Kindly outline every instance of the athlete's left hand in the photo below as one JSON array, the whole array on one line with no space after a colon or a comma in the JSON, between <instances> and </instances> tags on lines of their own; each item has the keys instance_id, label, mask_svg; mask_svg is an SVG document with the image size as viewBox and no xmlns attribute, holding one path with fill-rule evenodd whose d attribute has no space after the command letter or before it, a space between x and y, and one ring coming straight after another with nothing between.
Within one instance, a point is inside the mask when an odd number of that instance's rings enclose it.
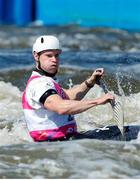
<instances>
[{"instance_id":1,"label":"athlete's left hand","mask_svg":"<svg viewBox=\"0 0 140 180\"><path fill-rule=\"evenodd\" d=\"M96 79L99 75L100 79L104 74L104 69L102 68L99 68L95 69L91 76L90 76L88 80L87 78L87 82L92 85L94 85L96 83Z\"/></svg>"}]
</instances>

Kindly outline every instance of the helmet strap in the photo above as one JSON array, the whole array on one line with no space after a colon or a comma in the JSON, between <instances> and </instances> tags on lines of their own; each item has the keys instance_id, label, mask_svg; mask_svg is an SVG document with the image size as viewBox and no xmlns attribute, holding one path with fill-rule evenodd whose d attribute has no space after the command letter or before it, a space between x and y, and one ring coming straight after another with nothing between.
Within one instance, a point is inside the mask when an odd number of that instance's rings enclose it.
<instances>
[{"instance_id":1,"label":"helmet strap","mask_svg":"<svg viewBox=\"0 0 140 180\"><path fill-rule=\"evenodd\" d=\"M37 72L41 74L42 75L44 75L49 77L53 77L57 74L57 70L56 72L52 74L53 73L48 73L48 72L43 70L41 67L40 61L38 59L38 65L35 70Z\"/></svg>"}]
</instances>

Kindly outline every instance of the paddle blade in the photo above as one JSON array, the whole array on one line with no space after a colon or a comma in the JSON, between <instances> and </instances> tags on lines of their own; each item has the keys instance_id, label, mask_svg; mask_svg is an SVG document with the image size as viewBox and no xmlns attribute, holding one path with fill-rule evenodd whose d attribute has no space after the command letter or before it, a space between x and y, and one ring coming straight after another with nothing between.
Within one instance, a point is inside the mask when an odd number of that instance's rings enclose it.
<instances>
[{"instance_id":1,"label":"paddle blade","mask_svg":"<svg viewBox=\"0 0 140 180\"><path fill-rule=\"evenodd\" d=\"M119 101L115 101L114 105L112 106L113 110L114 121L115 120L117 124L117 125L120 130L122 135L124 135L124 115L122 103Z\"/></svg>"},{"instance_id":2,"label":"paddle blade","mask_svg":"<svg viewBox=\"0 0 140 180\"><path fill-rule=\"evenodd\" d=\"M124 117L123 106L121 102L116 100L110 100L110 103L112 107L113 111L114 120L116 121L117 125L121 132L122 136L124 136ZM104 93L108 93L109 91L104 80L98 77L97 80L98 83L102 89L103 89Z\"/></svg>"}]
</instances>

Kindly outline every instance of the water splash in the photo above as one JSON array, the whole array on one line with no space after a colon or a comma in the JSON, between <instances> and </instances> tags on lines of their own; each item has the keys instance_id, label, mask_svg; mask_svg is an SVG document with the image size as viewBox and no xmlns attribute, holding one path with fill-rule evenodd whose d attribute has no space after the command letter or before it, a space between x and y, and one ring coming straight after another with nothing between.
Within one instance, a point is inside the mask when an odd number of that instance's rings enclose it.
<instances>
[{"instance_id":1,"label":"water splash","mask_svg":"<svg viewBox=\"0 0 140 180\"><path fill-rule=\"evenodd\" d=\"M122 106L123 108L121 101L119 101L115 99L116 100L110 100L110 103L112 107L113 111L113 117L114 119L117 123L119 129L120 129L122 136L124 136L124 128L123 130L124 124L124 117L123 110ZM103 93L108 93L109 91L106 84L104 80L100 78L99 79L98 77L97 82L103 90L105 92Z\"/></svg>"},{"instance_id":2,"label":"water splash","mask_svg":"<svg viewBox=\"0 0 140 180\"><path fill-rule=\"evenodd\" d=\"M118 89L120 96L118 96L118 100L117 101L119 109L119 116L117 117L118 121L116 122L118 122L118 126L122 134L122 135L124 139L124 106L125 98L125 94L121 86L121 81L120 77L122 77L122 75L119 70L116 74L117 83Z\"/></svg>"},{"instance_id":3,"label":"water splash","mask_svg":"<svg viewBox=\"0 0 140 180\"><path fill-rule=\"evenodd\" d=\"M72 79L70 78L68 83L67 84L69 88L69 89L73 87L74 85Z\"/></svg>"}]
</instances>

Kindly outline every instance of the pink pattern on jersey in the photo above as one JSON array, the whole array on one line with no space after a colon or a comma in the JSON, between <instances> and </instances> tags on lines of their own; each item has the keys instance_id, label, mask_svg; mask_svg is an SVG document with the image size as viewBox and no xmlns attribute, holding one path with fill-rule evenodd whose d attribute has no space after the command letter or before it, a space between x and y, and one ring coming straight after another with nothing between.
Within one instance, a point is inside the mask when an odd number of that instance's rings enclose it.
<instances>
[{"instance_id":1,"label":"pink pattern on jersey","mask_svg":"<svg viewBox=\"0 0 140 180\"><path fill-rule=\"evenodd\" d=\"M65 92L64 91L58 83L54 82L54 85L59 95L64 99L69 99Z\"/></svg>"},{"instance_id":2,"label":"pink pattern on jersey","mask_svg":"<svg viewBox=\"0 0 140 180\"><path fill-rule=\"evenodd\" d=\"M44 141L51 140L62 139L68 136L71 136L77 133L77 126L76 128L75 124L76 123L67 125L57 128L49 130L45 130L31 131L30 133L31 137L35 140L33 141Z\"/></svg>"},{"instance_id":3,"label":"pink pattern on jersey","mask_svg":"<svg viewBox=\"0 0 140 180\"><path fill-rule=\"evenodd\" d=\"M23 95L22 95L22 106L23 106L23 109L29 109L30 110L34 109L29 104L26 97L26 89L25 89L25 91L23 92ZM27 86L29 85L29 84L34 79L41 77L41 76L33 76L29 78L28 82L27 82ZM26 88L27 88L27 87Z\"/></svg>"}]
</instances>

